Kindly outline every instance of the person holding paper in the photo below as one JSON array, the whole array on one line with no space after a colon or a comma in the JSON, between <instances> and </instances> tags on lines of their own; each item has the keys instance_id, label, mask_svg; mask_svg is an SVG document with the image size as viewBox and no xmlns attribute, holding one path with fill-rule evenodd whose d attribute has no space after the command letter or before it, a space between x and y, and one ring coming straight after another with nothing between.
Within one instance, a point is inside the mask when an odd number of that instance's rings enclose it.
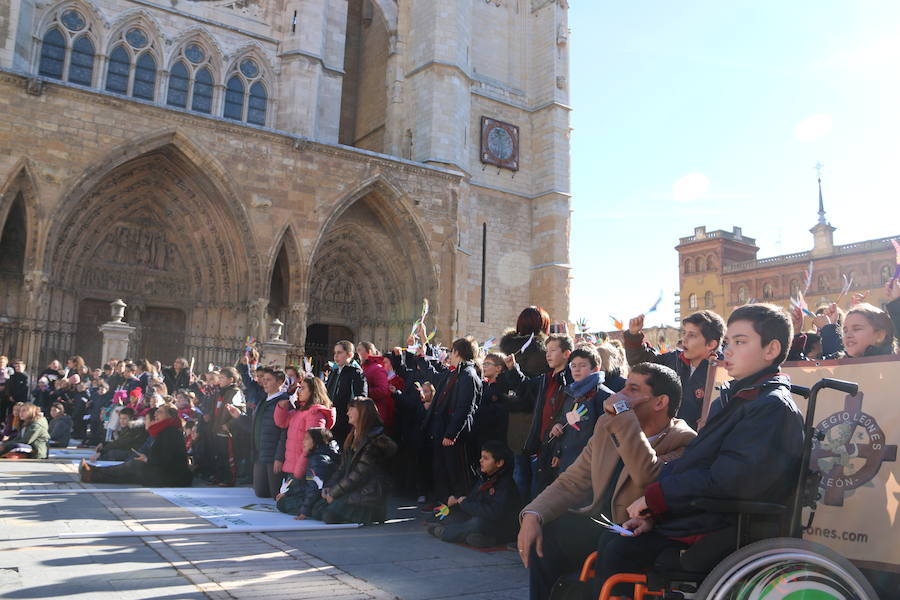
<instances>
[{"instance_id":1,"label":"person holding paper","mask_svg":"<svg viewBox=\"0 0 900 600\"><path fill-rule=\"evenodd\" d=\"M17 436L0 446L0 456L7 457L45 459L48 455L48 446L49 438L48 424L39 406L31 403L24 403L19 410L19 417L21 421Z\"/></svg>"},{"instance_id":2,"label":"person holding paper","mask_svg":"<svg viewBox=\"0 0 900 600\"><path fill-rule=\"evenodd\" d=\"M697 435L683 420L674 418L681 402L681 385L677 374L666 366L643 362L633 367L621 392L606 399L589 441L574 463L520 513L521 525L517 543L520 558L530 572L531 600L542 600L549 597L551 588L560 576L579 569L585 558L612 537L607 529L590 518L621 523L628 519L627 506L641 495L645 487L654 481L665 463L675 459Z\"/></svg>"},{"instance_id":3,"label":"person holding paper","mask_svg":"<svg viewBox=\"0 0 900 600\"><path fill-rule=\"evenodd\" d=\"M645 486L643 494L627 507L629 519L622 526L635 532L632 537L616 536L604 547L595 565L598 580L602 582L614 574L640 572L650 568L661 553L668 550L683 551L679 560L687 571L706 571L733 550L736 526L731 516L697 509L691 505L695 499L704 498L785 503L793 491L801 459L803 443L803 419L792 398L790 378L778 370L788 353L792 336L792 322L783 308L769 304L751 304L737 308L729 317L725 340L724 365L733 380L723 386L721 396L712 406L705 426L680 459L662 467L658 480ZM757 520L751 534L765 534L765 522Z\"/></svg>"},{"instance_id":4,"label":"person holding paper","mask_svg":"<svg viewBox=\"0 0 900 600\"><path fill-rule=\"evenodd\" d=\"M528 499L534 498L555 478L556 470L552 463L552 456L541 452L554 424L554 420L564 401L563 389L573 381L571 371L568 366L568 360L574 347L571 337L556 334L547 338L545 358L548 369L545 373L529 378L522 370L514 353L507 356L506 363L509 370L509 379L516 385L518 398L533 407L529 431L522 452L530 460L529 488L524 496Z\"/></svg>"}]
</instances>

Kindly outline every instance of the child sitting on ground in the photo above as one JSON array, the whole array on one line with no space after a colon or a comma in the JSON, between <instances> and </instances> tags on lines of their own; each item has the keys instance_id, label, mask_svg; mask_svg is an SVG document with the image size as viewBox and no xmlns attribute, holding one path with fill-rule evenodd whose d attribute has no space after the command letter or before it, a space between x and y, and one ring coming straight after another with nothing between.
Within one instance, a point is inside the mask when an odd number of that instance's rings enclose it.
<instances>
[{"instance_id":1,"label":"child sitting on ground","mask_svg":"<svg viewBox=\"0 0 900 600\"><path fill-rule=\"evenodd\" d=\"M321 496L321 490L324 484L332 475L336 466L339 453L339 449L331 433L328 429L320 427L308 428L303 439L303 451L306 457L306 470L305 477L295 477L290 480L287 490L276 495L276 505L279 511L296 515L297 520L306 520L311 513L312 507Z\"/></svg>"},{"instance_id":2,"label":"child sitting on ground","mask_svg":"<svg viewBox=\"0 0 900 600\"><path fill-rule=\"evenodd\" d=\"M64 448L68 446L71 436L73 428L72 416L66 415L62 404L57 402L50 409L51 420L49 424L49 434L50 436L49 447L60 447Z\"/></svg>"},{"instance_id":3,"label":"child sitting on ground","mask_svg":"<svg viewBox=\"0 0 900 600\"><path fill-rule=\"evenodd\" d=\"M428 530L430 534L446 542L464 542L471 546L483 548L505 543L514 539L518 528L518 513L522 506L518 490L512 478L512 453L504 443L490 439L482 446L480 462L482 478L466 496L458 498L451 496L446 500L451 512L444 520L430 526Z\"/></svg>"}]
</instances>

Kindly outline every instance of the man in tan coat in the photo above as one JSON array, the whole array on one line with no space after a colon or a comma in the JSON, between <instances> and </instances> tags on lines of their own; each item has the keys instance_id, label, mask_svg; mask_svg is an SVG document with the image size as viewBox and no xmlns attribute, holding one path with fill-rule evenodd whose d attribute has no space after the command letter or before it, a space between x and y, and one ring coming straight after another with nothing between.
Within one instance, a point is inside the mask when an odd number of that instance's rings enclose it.
<instances>
[{"instance_id":1,"label":"man in tan coat","mask_svg":"<svg viewBox=\"0 0 900 600\"><path fill-rule=\"evenodd\" d=\"M520 557L530 572L531 600L548 599L553 584L561 575L578 570L587 556L604 545L611 533L590 518L603 515L618 523L626 522L628 505L643 495L644 488L655 480L663 464L677 457L697 434L683 421L675 418L681 401L681 381L674 371L662 365L642 363L633 367L622 392L607 399L604 404L605 413L597 420L592 437L575 462L521 512L521 526L517 544Z\"/></svg>"}]
</instances>

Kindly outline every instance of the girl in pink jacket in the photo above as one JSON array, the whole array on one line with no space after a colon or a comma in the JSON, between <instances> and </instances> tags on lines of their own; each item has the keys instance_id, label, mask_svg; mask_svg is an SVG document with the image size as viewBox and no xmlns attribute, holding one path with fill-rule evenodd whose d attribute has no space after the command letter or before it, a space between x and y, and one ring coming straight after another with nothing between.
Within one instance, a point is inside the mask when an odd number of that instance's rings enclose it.
<instances>
[{"instance_id":1,"label":"girl in pink jacket","mask_svg":"<svg viewBox=\"0 0 900 600\"><path fill-rule=\"evenodd\" d=\"M335 421L335 413L323 382L314 376L304 376L295 394L294 408L292 408L292 400L283 400L278 403L275 410L274 419L277 426L287 429L287 434L283 472L290 473L295 477L303 478L306 472L307 458L304 451L303 442L307 430L315 427L331 429Z\"/></svg>"}]
</instances>

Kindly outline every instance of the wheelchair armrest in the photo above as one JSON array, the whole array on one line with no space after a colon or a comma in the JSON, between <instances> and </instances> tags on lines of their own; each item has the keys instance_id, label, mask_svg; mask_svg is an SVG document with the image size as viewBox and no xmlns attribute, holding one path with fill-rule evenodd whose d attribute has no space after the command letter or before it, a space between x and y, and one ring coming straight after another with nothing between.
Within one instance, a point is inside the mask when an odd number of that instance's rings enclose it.
<instances>
[{"instance_id":1,"label":"wheelchair armrest","mask_svg":"<svg viewBox=\"0 0 900 600\"><path fill-rule=\"evenodd\" d=\"M691 506L698 509L710 512L727 513L739 513L757 515L767 515L780 514L787 510L786 506L773 503L728 499L707 498L697 498L691 502Z\"/></svg>"}]
</instances>

